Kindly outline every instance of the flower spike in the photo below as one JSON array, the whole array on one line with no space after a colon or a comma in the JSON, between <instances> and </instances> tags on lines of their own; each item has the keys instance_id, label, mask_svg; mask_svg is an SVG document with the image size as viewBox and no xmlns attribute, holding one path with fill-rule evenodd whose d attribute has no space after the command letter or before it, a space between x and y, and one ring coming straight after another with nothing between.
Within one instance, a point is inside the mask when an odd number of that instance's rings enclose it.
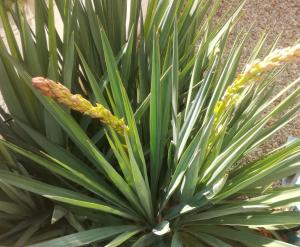
<instances>
[{"instance_id":1,"label":"flower spike","mask_svg":"<svg viewBox=\"0 0 300 247\"><path fill-rule=\"evenodd\" d=\"M247 86L256 79L262 74L269 71L285 62L289 62L295 60L300 57L300 43L293 46L275 50L267 56L262 60L258 59L247 65L244 72L238 75L234 81L227 89L222 99L219 101L217 103L214 110L215 114L215 126L219 121L223 112L229 107L234 106L239 96L238 94L241 89Z\"/></svg>"},{"instance_id":2,"label":"flower spike","mask_svg":"<svg viewBox=\"0 0 300 247\"><path fill-rule=\"evenodd\" d=\"M119 133L123 135L130 130L125 123L123 119L120 119L113 115L110 111L100 104L98 102L95 107L89 101L84 98L79 94L72 94L69 89L61 84L45 78L41 77L36 77L32 79L32 85L37 89L44 95L52 98L62 104L72 109L73 110L78 111L92 118L98 118L103 123L109 126L115 130Z\"/></svg>"}]
</instances>

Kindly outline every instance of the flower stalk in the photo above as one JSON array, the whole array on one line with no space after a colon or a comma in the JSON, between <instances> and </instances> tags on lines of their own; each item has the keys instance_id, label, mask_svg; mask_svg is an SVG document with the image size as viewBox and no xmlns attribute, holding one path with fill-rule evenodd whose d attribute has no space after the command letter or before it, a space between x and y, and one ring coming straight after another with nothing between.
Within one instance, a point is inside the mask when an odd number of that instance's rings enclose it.
<instances>
[{"instance_id":1,"label":"flower stalk","mask_svg":"<svg viewBox=\"0 0 300 247\"><path fill-rule=\"evenodd\" d=\"M36 77L32 79L32 85L37 89L44 95L52 98L62 104L73 110L78 111L92 118L97 118L104 124L112 128L119 133L123 135L130 130L125 123L123 119L120 119L113 115L110 111L100 104L96 102L96 106L93 106L91 102L82 97L82 95L78 94L72 94L69 89L61 84L45 78L41 77Z\"/></svg>"},{"instance_id":2,"label":"flower stalk","mask_svg":"<svg viewBox=\"0 0 300 247\"><path fill-rule=\"evenodd\" d=\"M247 65L244 72L238 75L234 81L227 89L222 99L218 101L214 109L215 115L215 126L218 124L224 112L229 109L235 105L238 99L240 90L246 87L261 76L264 73L269 71L283 63L292 61L300 57L300 42L299 44L281 49L278 49L271 53L262 60L258 59Z\"/></svg>"}]
</instances>

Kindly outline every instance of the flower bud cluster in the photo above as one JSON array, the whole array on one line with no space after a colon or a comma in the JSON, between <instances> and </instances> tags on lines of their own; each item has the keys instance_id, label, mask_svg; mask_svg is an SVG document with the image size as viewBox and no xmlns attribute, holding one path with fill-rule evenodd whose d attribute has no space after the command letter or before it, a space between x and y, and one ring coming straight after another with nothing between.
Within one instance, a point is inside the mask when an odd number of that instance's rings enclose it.
<instances>
[{"instance_id":1,"label":"flower bud cluster","mask_svg":"<svg viewBox=\"0 0 300 247\"><path fill-rule=\"evenodd\" d=\"M264 73L269 71L283 63L292 61L300 57L300 43L294 46L281 49L278 49L271 53L262 60L258 59L247 65L244 72L238 75L234 82L227 88L224 95L220 101L218 101L214 109L215 115L215 125L218 124L221 117L225 110L230 108L234 106L239 98L239 94L240 90L246 87L258 78Z\"/></svg>"},{"instance_id":2,"label":"flower bud cluster","mask_svg":"<svg viewBox=\"0 0 300 247\"><path fill-rule=\"evenodd\" d=\"M129 130L128 126L125 124L123 119L120 119L113 115L110 111L100 104L97 103L95 107L89 101L84 98L79 94L72 94L69 89L61 84L45 78L41 77L37 77L32 79L32 85L37 89L44 95L52 98L62 104L73 110L78 111L92 118L98 118L103 123L111 127L119 133L123 134Z\"/></svg>"}]
</instances>

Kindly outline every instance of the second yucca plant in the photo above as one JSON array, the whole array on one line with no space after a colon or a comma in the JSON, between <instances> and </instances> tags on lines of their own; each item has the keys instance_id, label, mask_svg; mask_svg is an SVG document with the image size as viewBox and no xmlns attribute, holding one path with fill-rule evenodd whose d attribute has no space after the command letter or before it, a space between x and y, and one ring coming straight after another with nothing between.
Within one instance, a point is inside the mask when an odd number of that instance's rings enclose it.
<instances>
[{"instance_id":1,"label":"second yucca plant","mask_svg":"<svg viewBox=\"0 0 300 247\"><path fill-rule=\"evenodd\" d=\"M8 43L0 42L0 74L3 81L0 87L9 112L1 111L0 133L3 137L0 148L4 163L0 167L0 189L4 191L7 186L18 191L26 191L28 197L33 193L47 199L46 216L40 222L28 221L29 230L17 230L9 220L15 211L7 209L0 218L0 238L5 244L41 247L54 246L173 246L212 246L217 247L236 246L293 246L282 241L275 230L291 228L299 224L299 213L288 209L300 200L300 190L297 186L276 188L271 183L299 171L300 141L293 141L247 164L242 159L270 136L294 118L299 108L299 79L291 83L276 95L272 94L274 80L282 70L280 66L300 57L300 45L275 50L276 40L266 53L262 53L267 34L263 35L253 51L244 70L237 71L247 34L240 32L231 48L227 48L227 38L238 19L243 3L229 13L217 25L214 18L221 1L185 1L151 0L143 18L140 1L84 1L58 0L56 4L64 25L63 30L55 29L54 3L50 0L48 5L43 1L35 1L35 29L30 28L20 6L8 12L0 2L0 12ZM9 16L10 14L21 34L20 47L13 36ZM58 230L54 232L51 223L60 221ZM24 221L23 217L13 217L13 222ZM19 204L15 195L9 205ZM0 204L6 205L6 196L0 199ZM273 107L274 102L284 97L281 103ZM5 227L1 227L1 218L6 218ZM22 164L22 170L14 162ZM48 213L53 207L53 216ZM12 237L14 230L19 234Z\"/></svg>"}]
</instances>

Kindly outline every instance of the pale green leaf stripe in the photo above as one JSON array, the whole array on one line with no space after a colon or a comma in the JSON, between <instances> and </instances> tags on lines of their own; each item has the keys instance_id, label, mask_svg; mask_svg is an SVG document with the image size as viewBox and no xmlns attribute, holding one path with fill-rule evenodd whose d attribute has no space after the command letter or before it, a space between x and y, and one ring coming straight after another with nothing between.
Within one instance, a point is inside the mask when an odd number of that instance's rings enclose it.
<instances>
[{"instance_id":1,"label":"pale green leaf stripe","mask_svg":"<svg viewBox=\"0 0 300 247\"><path fill-rule=\"evenodd\" d=\"M224 225L255 226L265 226L288 225L292 225L299 224L300 213L296 211L291 212L277 212L273 213L267 212L255 213L251 212L244 214L232 215L221 217L216 218L208 220L199 221L195 222L196 224L211 225Z\"/></svg>"},{"instance_id":2,"label":"pale green leaf stripe","mask_svg":"<svg viewBox=\"0 0 300 247\"><path fill-rule=\"evenodd\" d=\"M211 235L197 231L196 233L190 233L193 235L197 238L202 240L203 242L208 244L209 246L218 247L232 247L232 246L217 238Z\"/></svg>"},{"instance_id":3,"label":"pale green leaf stripe","mask_svg":"<svg viewBox=\"0 0 300 247\"><path fill-rule=\"evenodd\" d=\"M178 138L179 122L177 118L178 112L178 96L179 92L178 92L179 72L179 65L178 44L178 35L176 23L175 21L174 25L173 44L172 65L171 89L171 93L172 101L171 99L172 105L172 118L171 123L172 121L173 140L175 144L177 144Z\"/></svg>"},{"instance_id":4,"label":"pale green leaf stripe","mask_svg":"<svg viewBox=\"0 0 300 247\"><path fill-rule=\"evenodd\" d=\"M221 193L214 198L215 201L220 200L231 195L244 188L260 180L262 180L267 176L277 171L282 167L286 167L289 163L294 163L294 158L298 158L299 154L298 153L300 142L296 140L296 142L290 145L267 156L251 165L251 166L239 169L239 173L231 179L229 180L227 185Z\"/></svg>"},{"instance_id":5,"label":"pale green leaf stripe","mask_svg":"<svg viewBox=\"0 0 300 247\"><path fill-rule=\"evenodd\" d=\"M12 84L15 91L19 99L22 104L23 111L27 113L27 117L36 128L39 129L41 128L40 123L40 116L38 111L40 110L36 103L37 103L33 97L33 95L29 92L27 87L24 85L23 81L20 81L17 74L12 65L5 57L8 52L4 43L2 38L0 42L1 44L1 56L3 64L5 65L6 71L10 79L10 83ZM27 69L32 73L40 73L41 69L40 68L36 50L34 48L34 43L33 38L31 35L31 31L28 22L22 17L20 21L21 23L20 36L21 40L27 45L24 45L24 60L27 66ZM30 55L30 60L29 57L29 53Z\"/></svg>"},{"instance_id":6,"label":"pale green leaf stripe","mask_svg":"<svg viewBox=\"0 0 300 247\"><path fill-rule=\"evenodd\" d=\"M160 150L161 144L161 124L162 112L161 106L160 69L160 55L159 57L160 51L158 42L158 38L154 32L153 37L153 47L152 62L151 83L150 106L150 138L151 160L151 190L153 195L156 195L156 193L161 165L161 148Z\"/></svg>"},{"instance_id":7,"label":"pale green leaf stripe","mask_svg":"<svg viewBox=\"0 0 300 247\"><path fill-rule=\"evenodd\" d=\"M254 233L249 230L238 230L230 229L226 227L210 226L201 226L201 228L196 228L199 230L201 229L201 232L205 232L215 236L233 240L243 243L250 247L256 247L260 246L269 247L295 247L294 245L290 244L280 241L268 238L258 234Z\"/></svg>"},{"instance_id":8,"label":"pale green leaf stripe","mask_svg":"<svg viewBox=\"0 0 300 247\"><path fill-rule=\"evenodd\" d=\"M109 143L111 149L114 154L116 159L118 160L118 164L120 167L128 184L131 186L133 183L132 173L129 158L123 145L117 135L114 131L112 131L110 132L111 136L109 136L106 132L106 136Z\"/></svg>"},{"instance_id":9,"label":"pale green leaf stripe","mask_svg":"<svg viewBox=\"0 0 300 247\"><path fill-rule=\"evenodd\" d=\"M81 232L68 235L42 243L34 244L27 247L76 247L85 245L98 241L105 240L118 234L122 233L126 231L132 231L136 230L137 226L127 225L123 225L125 226L121 226L103 227Z\"/></svg>"},{"instance_id":10,"label":"pale green leaf stripe","mask_svg":"<svg viewBox=\"0 0 300 247\"><path fill-rule=\"evenodd\" d=\"M131 146L127 135L125 135L130 161L131 170L136 192L139 198L141 203L146 211L150 221L153 221L153 208L152 204L150 188L148 183L146 183L140 171L136 161L132 150L132 146Z\"/></svg>"},{"instance_id":11,"label":"pale green leaf stripe","mask_svg":"<svg viewBox=\"0 0 300 247\"><path fill-rule=\"evenodd\" d=\"M72 85L74 69L76 69L75 66L75 46L74 35L74 31L73 31L68 44L65 49L66 49L65 53L65 57L63 67L63 73L62 71L64 84L67 88L71 89Z\"/></svg>"},{"instance_id":12,"label":"pale green leaf stripe","mask_svg":"<svg viewBox=\"0 0 300 247\"><path fill-rule=\"evenodd\" d=\"M148 184L148 179L145 160L136 125L133 112L127 94L120 77L115 59L107 37L104 31L101 29L101 38L104 52L108 75L113 94L113 98L115 102L118 113L125 117L126 120L129 127L128 137L131 145L133 154L138 166L140 171L142 174L146 184ZM140 204L135 196L130 189L130 194L128 193L125 194L132 204L136 206L140 210ZM129 189L128 183L124 185L120 185L118 186L121 191L123 191L125 186ZM147 211L148 216L152 215L149 209L143 205L143 211ZM141 204L145 203L150 204L146 201ZM122 182L126 182L123 179Z\"/></svg>"},{"instance_id":13,"label":"pale green leaf stripe","mask_svg":"<svg viewBox=\"0 0 300 247\"><path fill-rule=\"evenodd\" d=\"M54 5L53 0L49 0L48 17L48 34L49 52L49 56L50 56L49 60L47 77L55 80L59 80L59 76L60 72L59 73L58 56L56 34L55 24L54 9ZM44 121L46 133L47 138L56 143L63 146L65 140L63 132L61 128L54 117L50 115L46 110L44 113ZM31 74L35 76L37 72ZM37 73L41 73L41 70ZM37 63L40 64L40 62Z\"/></svg>"},{"instance_id":14,"label":"pale green leaf stripe","mask_svg":"<svg viewBox=\"0 0 300 247\"><path fill-rule=\"evenodd\" d=\"M206 49L207 44L206 42L202 42L198 49L198 50L194 58L193 67L191 73L191 78L189 84L189 88L187 92L187 97L185 109L184 119L187 119L187 117L190 111L192 102L192 90L195 85L201 80L202 80L201 75L201 70L203 70L203 61L205 61ZM198 92L203 91L203 89L199 89ZM208 78L208 77L209 76L205 77Z\"/></svg>"},{"instance_id":15,"label":"pale green leaf stripe","mask_svg":"<svg viewBox=\"0 0 300 247\"><path fill-rule=\"evenodd\" d=\"M84 195L80 193L74 192L60 187L49 185L45 183L29 178L11 173L12 172L2 171L0 173L0 181L10 184L17 187L40 195L47 198L58 201L81 207L93 209L117 215L126 218L136 220L136 218L129 214L121 211L93 198Z\"/></svg>"},{"instance_id":16,"label":"pale green leaf stripe","mask_svg":"<svg viewBox=\"0 0 300 247\"><path fill-rule=\"evenodd\" d=\"M234 205L227 205L219 207L212 211L208 211L200 213L195 215L191 218L187 217L185 222L191 222L210 219L227 216L235 214L249 213L262 212L270 209L276 207L284 207L300 200L300 187L289 187L273 191L272 192L258 197L252 198L246 202L233 204Z\"/></svg>"},{"instance_id":17,"label":"pale green leaf stripe","mask_svg":"<svg viewBox=\"0 0 300 247\"><path fill-rule=\"evenodd\" d=\"M161 30L160 45L162 49L163 50L164 50L168 42L170 35L171 37L171 32L173 24L176 20L176 16L178 13L179 8L183 1L177 1L171 0L173 1L169 1L169 5L165 12L164 11L164 15L159 27Z\"/></svg>"},{"instance_id":18,"label":"pale green leaf stripe","mask_svg":"<svg viewBox=\"0 0 300 247\"><path fill-rule=\"evenodd\" d=\"M84 69L87 76L88 81L91 86L94 95L97 102L102 104L103 105L108 108L107 102L106 101L103 95L100 87L88 64L84 58L84 57L77 45L76 48L76 49L83 66Z\"/></svg>"},{"instance_id":19,"label":"pale green leaf stripe","mask_svg":"<svg viewBox=\"0 0 300 247\"><path fill-rule=\"evenodd\" d=\"M47 11L46 8L46 3L41 1L34 1L35 7L34 5L35 13L35 32L36 48L39 59L43 73L45 73L48 66L49 54L47 44L47 39L44 24L45 26L46 18L47 18L45 12Z\"/></svg>"},{"instance_id":20,"label":"pale green leaf stripe","mask_svg":"<svg viewBox=\"0 0 300 247\"><path fill-rule=\"evenodd\" d=\"M59 73L58 66L58 58L57 51L56 32L55 26L54 9L54 5L53 0L51 0L49 1L48 16L48 24L49 32L48 36L49 40L50 62L52 64L55 77L56 81L58 78L58 71Z\"/></svg>"},{"instance_id":21,"label":"pale green leaf stripe","mask_svg":"<svg viewBox=\"0 0 300 247\"><path fill-rule=\"evenodd\" d=\"M259 107L255 113L250 116L252 117L248 119L238 131L233 138L231 142L232 143L236 141L242 136L250 129L254 126L255 129L255 122L257 118L261 114L276 101L286 94L289 95L267 115L261 120L261 122L266 121L271 117L272 117L277 113L281 111L286 109L286 107L290 104L299 96L300 90L299 86L297 85L300 81L300 78L298 78L293 82L291 83L272 98L271 100ZM292 91L291 89L296 86L296 90ZM290 92L290 91L293 93L287 93Z\"/></svg>"},{"instance_id":22,"label":"pale green leaf stripe","mask_svg":"<svg viewBox=\"0 0 300 247\"><path fill-rule=\"evenodd\" d=\"M189 137L196 123L200 113L204 106L205 100L207 99L209 91L209 88L219 61L218 57L216 57L210 69L206 78L201 87L198 91L189 110L185 120L179 134L178 147L178 158L180 158L183 152ZM209 117L206 118L209 119Z\"/></svg>"},{"instance_id":23,"label":"pale green leaf stripe","mask_svg":"<svg viewBox=\"0 0 300 247\"><path fill-rule=\"evenodd\" d=\"M11 25L6 11L4 5L5 4L4 1L1 1L0 6L0 16L2 21L2 25L4 29L5 33L5 36L8 42L7 43L10 49L10 51L13 57L20 60L21 56L16 39Z\"/></svg>"},{"instance_id":24,"label":"pale green leaf stripe","mask_svg":"<svg viewBox=\"0 0 300 247\"><path fill-rule=\"evenodd\" d=\"M179 232L175 232L173 235L171 245L171 247L183 247L183 244L178 233Z\"/></svg>"},{"instance_id":25,"label":"pale green leaf stripe","mask_svg":"<svg viewBox=\"0 0 300 247\"><path fill-rule=\"evenodd\" d=\"M24 111L24 109L20 99L17 96L16 90L14 89L5 67L5 66L1 59L0 60L0 76L2 80L2 83L0 83L0 90L6 105L9 110L10 114L14 117L17 116L21 119L26 122L29 122L28 117Z\"/></svg>"},{"instance_id":26,"label":"pale green leaf stripe","mask_svg":"<svg viewBox=\"0 0 300 247\"><path fill-rule=\"evenodd\" d=\"M277 207L284 207L294 205L300 200L300 186L292 186L294 187L289 187L274 189L271 192L264 195L249 199L250 200L244 203L245 204L251 204L249 205L260 203L267 205L274 208Z\"/></svg>"},{"instance_id":27,"label":"pale green leaf stripe","mask_svg":"<svg viewBox=\"0 0 300 247\"><path fill-rule=\"evenodd\" d=\"M124 50L124 54L122 57L121 64L122 62L122 76L125 87L126 89L128 86L128 85L131 73L132 73L132 63L131 58L132 60L132 55L134 52L134 48L133 50L134 44L135 30L135 26L132 26L127 43L125 45Z\"/></svg>"},{"instance_id":28,"label":"pale green leaf stripe","mask_svg":"<svg viewBox=\"0 0 300 247\"><path fill-rule=\"evenodd\" d=\"M64 134L62 130L55 119L54 119L52 115L50 114L45 110L44 111L44 122L46 133L46 135L47 139L48 139L54 143L58 144L62 146L63 146L65 141L64 136ZM57 80L54 71L54 67L53 63L50 62L49 64L47 77L53 79L53 80ZM49 59L52 59L52 55L51 58Z\"/></svg>"},{"instance_id":29,"label":"pale green leaf stripe","mask_svg":"<svg viewBox=\"0 0 300 247\"><path fill-rule=\"evenodd\" d=\"M251 213L265 211L269 209L270 208L269 206L262 203L257 202L256 204L252 203L238 204L235 205L225 206L218 208L212 211L203 212L198 214L196 214L192 217L186 217L186 222L188 223L201 221L206 222L205 220L207 220L215 218L234 215L244 213Z\"/></svg>"},{"instance_id":30,"label":"pale green leaf stripe","mask_svg":"<svg viewBox=\"0 0 300 247\"><path fill-rule=\"evenodd\" d=\"M100 184L103 183L100 176L95 173L93 169L89 167L75 156L74 155L58 145L55 144L50 141L44 136L38 132L36 131L26 124L17 120L15 120L18 125L28 134L29 134L32 139L44 150L50 155L62 162L66 164L70 167L83 174ZM107 184L103 184L104 187L108 189L109 188Z\"/></svg>"},{"instance_id":31,"label":"pale green leaf stripe","mask_svg":"<svg viewBox=\"0 0 300 247\"><path fill-rule=\"evenodd\" d=\"M150 233L148 233L143 235L138 239L137 240L131 247L141 247L150 246L155 243L155 242L159 240L152 232Z\"/></svg>"},{"instance_id":32,"label":"pale green leaf stripe","mask_svg":"<svg viewBox=\"0 0 300 247\"><path fill-rule=\"evenodd\" d=\"M121 244L125 242L132 237L140 232L143 228L142 228L135 230L127 231L121 234L110 242L111 243L109 243L104 247L114 247L121 246Z\"/></svg>"},{"instance_id":33,"label":"pale green leaf stripe","mask_svg":"<svg viewBox=\"0 0 300 247\"><path fill-rule=\"evenodd\" d=\"M145 113L146 111L149 107L150 103L150 99L151 93L149 93L145 98L141 104L139 106L137 110L136 110L134 114L135 120L137 123L140 120ZM173 66L170 66L164 73L161 77L160 80L162 82L166 80L167 76L169 76L171 74Z\"/></svg>"},{"instance_id":34,"label":"pale green leaf stripe","mask_svg":"<svg viewBox=\"0 0 300 247\"><path fill-rule=\"evenodd\" d=\"M144 27L145 31L148 31L151 23L152 23L155 12L158 2L158 0L149 0L149 3L148 3L146 15Z\"/></svg>"},{"instance_id":35,"label":"pale green leaf stripe","mask_svg":"<svg viewBox=\"0 0 300 247\"><path fill-rule=\"evenodd\" d=\"M136 159L142 173L147 183L148 182L148 178L145 160L143 151L136 125L132 108L125 89L122 82L115 59L114 55L107 37L104 31L101 29L101 37L105 58L107 69L108 76L112 90L114 100L119 114L121 113L126 119L130 130L128 134L130 141L132 145L134 155Z\"/></svg>"},{"instance_id":36,"label":"pale green leaf stripe","mask_svg":"<svg viewBox=\"0 0 300 247\"><path fill-rule=\"evenodd\" d=\"M207 124L207 125L200 129L194 138L191 142L188 147L184 152L180 160L179 161L170 181L164 204L169 200L171 196L181 183L182 180L188 168L189 169L191 165L194 161L195 161L202 150L205 150L205 146L206 146L212 125L213 121L212 117Z\"/></svg>"}]
</instances>

